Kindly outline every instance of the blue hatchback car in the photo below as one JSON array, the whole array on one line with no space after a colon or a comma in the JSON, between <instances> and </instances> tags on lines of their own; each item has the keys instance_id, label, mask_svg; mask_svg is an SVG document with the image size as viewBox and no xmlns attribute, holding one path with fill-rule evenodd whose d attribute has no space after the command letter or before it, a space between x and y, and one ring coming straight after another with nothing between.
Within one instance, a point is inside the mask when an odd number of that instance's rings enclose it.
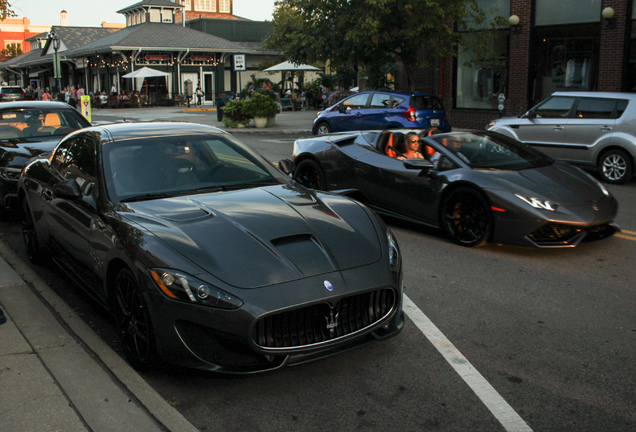
<instances>
[{"instance_id":1,"label":"blue hatchback car","mask_svg":"<svg viewBox=\"0 0 636 432\"><path fill-rule=\"evenodd\" d=\"M372 90L357 93L346 98L318 114L313 124L312 131L313 135L320 135L340 131L400 128L422 128L437 127L444 132L451 132L451 127L446 117L446 112L439 98L432 94L397 91Z\"/></svg>"}]
</instances>

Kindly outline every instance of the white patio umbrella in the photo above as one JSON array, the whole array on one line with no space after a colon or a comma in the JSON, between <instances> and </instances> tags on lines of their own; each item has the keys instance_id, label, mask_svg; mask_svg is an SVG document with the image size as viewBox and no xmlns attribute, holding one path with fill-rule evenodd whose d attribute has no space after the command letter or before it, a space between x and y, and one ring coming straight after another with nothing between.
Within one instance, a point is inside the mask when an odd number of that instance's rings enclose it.
<instances>
[{"instance_id":1,"label":"white patio umbrella","mask_svg":"<svg viewBox=\"0 0 636 432\"><path fill-rule=\"evenodd\" d=\"M292 86L293 88L293 78L295 72L310 71L321 71L321 69L310 65L297 63L293 63L289 61L283 62L263 70L265 72L279 72L283 73L283 79L285 72L291 72Z\"/></svg>"},{"instance_id":2,"label":"white patio umbrella","mask_svg":"<svg viewBox=\"0 0 636 432\"><path fill-rule=\"evenodd\" d=\"M122 78L143 78L142 89L146 78L151 77L165 77L170 75L170 73L163 72L149 67L141 67L143 68L131 72L122 76ZM148 100L148 89L146 86L146 100Z\"/></svg>"},{"instance_id":3,"label":"white patio umbrella","mask_svg":"<svg viewBox=\"0 0 636 432\"><path fill-rule=\"evenodd\" d=\"M139 78L156 77L167 76L171 74L164 72L148 67L142 67L142 68L124 75L121 77L126 78Z\"/></svg>"},{"instance_id":4,"label":"white patio umbrella","mask_svg":"<svg viewBox=\"0 0 636 432\"><path fill-rule=\"evenodd\" d=\"M320 71L321 69L310 65L304 64L296 64L289 61L286 61L265 69L262 71L269 72L277 72L292 71L290 72L299 71Z\"/></svg>"}]
</instances>

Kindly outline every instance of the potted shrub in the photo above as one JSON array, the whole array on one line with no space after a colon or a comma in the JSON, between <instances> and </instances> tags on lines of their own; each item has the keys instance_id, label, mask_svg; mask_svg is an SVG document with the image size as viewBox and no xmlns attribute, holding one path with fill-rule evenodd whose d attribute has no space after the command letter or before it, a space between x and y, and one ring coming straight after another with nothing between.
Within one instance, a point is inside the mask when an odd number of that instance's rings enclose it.
<instances>
[{"instance_id":1,"label":"potted shrub","mask_svg":"<svg viewBox=\"0 0 636 432\"><path fill-rule=\"evenodd\" d=\"M223 113L222 121L225 127L230 128L243 127L249 124L251 117L247 113L247 100L231 99L222 107Z\"/></svg>"},{"instance_id":2,"label":"potted shrub","mask_svg":"<svg viewBox=\"0 0 636 432\"><path fill-rule=\"evenodd\" d=\"M255 127L265 127L267 123L267 119L275 117L278 112L278 106L273 98L261 93L254 93L250 99L246 103L246 114L250 117L254 118Z\"/></svg>"}]
</instances>

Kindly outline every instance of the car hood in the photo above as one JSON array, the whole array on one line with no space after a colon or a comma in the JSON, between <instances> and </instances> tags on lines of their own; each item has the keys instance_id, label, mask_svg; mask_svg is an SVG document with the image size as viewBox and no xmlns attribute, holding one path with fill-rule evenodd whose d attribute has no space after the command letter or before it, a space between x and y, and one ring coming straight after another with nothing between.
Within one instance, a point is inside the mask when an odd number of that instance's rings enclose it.
<instances>
[{"instance_id":1,"label":"car hood","mask_svg":"<svg viewBox=\"0 0 636 432\"><path fill-rule=\"evenodd\" d=\"M228 284L242 288L252 288L285 282L316 275L366 265L378 261L382 255L376 224L360 205L343 197L311 192L293 185L277 186L148 201L127 204L128 212L119 212L123 218L140 225L202 269Z\"/></svg>"},{"instance_id":2,"label":"car hood","mask_svg":"<svg viewBox=\"0 0 636 432\"><path fill-rule=\"evenodd\" d=\"M6 166L21 168L25 165L28 160L44 153L51 152L63 137L55 137L51 139L41 140L26 139L4 140L0 140L0 153L2 154L3 164Z\"/></svg>"},{"instance_id":3,"label":"car hood","mask_svg":"<svg viewBox=\"0 0 636 432\"><path fill-rule=\"evenodd\" d=\"M505 189L529 198L531 197L543 199L566 206L576 206L606 200L610 197L604 194L601 188L594 180L577 168L563 162L555 162L554 164L544 167L515 171L487 171L499 180L498 185L503 180Z\"/></svg>"}]
</instances>

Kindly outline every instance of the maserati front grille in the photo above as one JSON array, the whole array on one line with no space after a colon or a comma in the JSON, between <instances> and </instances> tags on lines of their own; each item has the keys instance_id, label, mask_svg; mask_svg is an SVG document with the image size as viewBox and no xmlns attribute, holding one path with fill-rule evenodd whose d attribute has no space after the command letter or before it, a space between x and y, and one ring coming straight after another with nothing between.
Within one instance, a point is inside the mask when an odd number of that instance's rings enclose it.
<instances>
[{"instance_id":1,"label":"maserati front grille","mask_svg":"<svg viewBox=\"0 0 636 432\"><path fill-rule=\"evenodd\" d=\"M283 311L263 318L257 322L253 335L253 340L257 346L268 349L286 349L306 347L322 344L363 330L372 326L381 321L391 313L397 305L397 298L394 289L382 289L339 299L335 304L323 303L315 304L302 308Z\"/></svg>"}]
</instances>

